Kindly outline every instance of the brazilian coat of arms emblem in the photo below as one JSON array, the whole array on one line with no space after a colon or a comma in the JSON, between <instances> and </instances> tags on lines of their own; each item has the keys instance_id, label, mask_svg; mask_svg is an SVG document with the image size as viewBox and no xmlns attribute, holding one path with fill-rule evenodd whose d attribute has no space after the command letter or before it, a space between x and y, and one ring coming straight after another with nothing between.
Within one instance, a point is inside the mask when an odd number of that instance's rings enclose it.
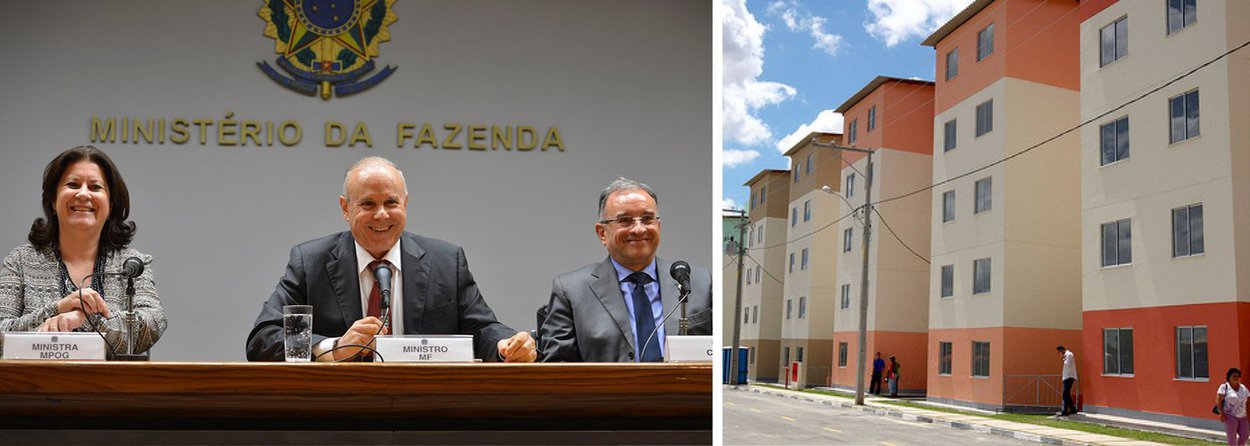
<instances>
[{"instance_id":1,"label":"brazilian coat of arms emblem","mask_svg":"<svg viewBox=\"0 0 1250 446\"><path fill-rule=\"evenodd\" d=\"M266 23L263 35L275 40L276 65L291 76L285 76L267 62L257 62L258 67L269 77L280 85L302 94L329 99L332 95L341 97L363 91L376 85L391 75L397 69L388 65L370 77L364 78L374 70L379 44L390 40L388 27L398 19L393 11L394 0L265 0L258 14Z\"/></svg>"}]
</instances>

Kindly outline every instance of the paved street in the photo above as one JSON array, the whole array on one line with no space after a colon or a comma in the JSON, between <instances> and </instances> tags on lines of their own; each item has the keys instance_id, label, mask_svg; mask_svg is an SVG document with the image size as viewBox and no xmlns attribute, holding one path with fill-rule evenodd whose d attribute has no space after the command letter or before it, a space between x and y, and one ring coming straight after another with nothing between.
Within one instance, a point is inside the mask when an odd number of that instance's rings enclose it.
<instances>
[{"instance_id":1,"label":"paved street","mask_svg":"<svg viewBox=\"0 0 1250 446\"><path fill-rule=\"evenodd\" d=\"M1001 436L925 423L912 422L892 417L876 415L856 410L758 393L729 390L724 391L724 444L822 444L892 446L954 444L966 446L979 445L1037 445L1032 443Z\"/></svg>"}]
</instances>

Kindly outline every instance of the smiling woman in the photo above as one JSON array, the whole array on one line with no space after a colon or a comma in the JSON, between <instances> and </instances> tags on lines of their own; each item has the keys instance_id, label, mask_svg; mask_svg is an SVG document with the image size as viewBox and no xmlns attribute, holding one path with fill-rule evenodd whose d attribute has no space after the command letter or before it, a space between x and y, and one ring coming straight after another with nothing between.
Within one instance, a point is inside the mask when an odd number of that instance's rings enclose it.
<instances>
[{"instance_id":1,"label":"smiling woman","mask_svg":"<svg viewBox=\"0 0 1250 446\"><path fill-rule=\"evenodd\" d=\"M100 330L106 337L112 353L125 353L126 346L120 311L125 308L124 281L105 279L120 275L124 261L132 257L144 262L143 272L135 280L134 308L137 324L134 353L145 352L159 339L167 324L156 291L150 257L128 247L137 228L129 220L129 192L113 161L103 152L93 146L79 146L63 152L45 167L42 191L43 217L35 219L28 237L30 242L15 249L4 259L0 272L0 332L21 331L47 331L60 332Z\"/></svg>"}]
</instances>

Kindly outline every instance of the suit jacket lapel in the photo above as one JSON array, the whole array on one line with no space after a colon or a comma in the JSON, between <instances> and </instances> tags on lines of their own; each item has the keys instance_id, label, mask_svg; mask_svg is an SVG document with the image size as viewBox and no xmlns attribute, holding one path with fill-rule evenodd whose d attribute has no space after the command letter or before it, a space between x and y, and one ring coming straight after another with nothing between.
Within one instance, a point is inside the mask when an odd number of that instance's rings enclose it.
<instances>
[{"instance_id":1,"label":"suit jacket lapel","mask_svg":"<svg viewBox=\"0 0 1250 446\"><path fill-rule=\"evenodd\" d=\"M660 294L664 312L673 311L674 314L667 319L664 324L666 336L673 336L679 334L680 309L674 310L679 298L679 293L677 287L677 283L668 273L671 267L671 262L657 258L656 263L660 286Z\"/></svg>"},{"instance_id":2,"label":"suit jacket lapel","mask_svg":"<svg viewBox=\"0 0 1250 446\"><path fill-rule=\"evenodd\" d=\"M591 273L595 278L590 285L591 292L597 297L616 324L632 350L636 352L637 350L629 319L629 315L615 270L609 258L605 260Z\"/></svg>"},{"instance_id":3,"label":"suit jacket lapel","mask_svg":"<svg viewBox=\"0 0 1250 446\"><path fill-rule=\"evenodd\" d=\"M403 282L404 316L404 326L406 334L420 334L424 328L421 323L428 294L430 266L421 260L425 252L407 232L401 238L401 273Z\"/></svg>"},{"instance_id":4,"label":"suit jacket lapel","mask_svg":"<svg viewBox=\"0 0 1250 446\"><path fill-rule=\"evenodd\" d=\"M355 321L364 318L360 298L360 289L356 257L355 252L354 239L349 232L344 232L339 238L338 243L332 251L330 260L326 265L329 282L342 311L344 327L342 331L346 332Z\"/></svg>"}]
</instances>

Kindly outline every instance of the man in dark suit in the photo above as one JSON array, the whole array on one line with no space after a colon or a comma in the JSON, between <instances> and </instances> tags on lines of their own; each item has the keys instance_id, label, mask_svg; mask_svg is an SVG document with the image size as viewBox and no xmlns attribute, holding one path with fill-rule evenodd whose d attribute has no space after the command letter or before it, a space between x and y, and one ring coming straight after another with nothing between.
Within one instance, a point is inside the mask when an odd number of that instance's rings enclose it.
<instances>
[{"instance_id":1,"label":"man in dark suit","mask_svg":"<svg viewBox=\"0 0 1250 446\"><path fill-rule=\"evenodd\" d=\"M601 192L599 203L600 220L595 225L596 233L608 252L608 259L559 276L553 282L549 313L540 329L542 360L548 362L571 361L604 362L653 362L663 360L664 337L678 335L678 317L664 318L664 313L675 308L679 297L676 283L669 273L671 263L655 256L660 240L660 223L656 194L644 184L622 178L615 181ZM691 291L688 297L689 335L710 335L712 330L711 295L711 275L707 269L693 268L691 272Z\"/></svg>"},{"instance_id":2,"label":"man in dark suit","mask_svg":"<svg viewBox=\"0 0 1250 446\"><path fill-rule=\"evenodd\" d=\"M350 360L366 356L360 348L333 349L337 346L372 345L376 333L436 334L472 334L476 356L487 361L531 362L536 359L535 342L527 332L518 332L500 323L479 292L462 249L454 244L405 232L407 191L402 172L385 158L371 157L360 160L347 173L340 205L351 230L293 246L286 272L265 304L247 340L247 356L250 361L279 361L284 359L282 307L286 305L313 305L313 356L321 360ZM373 271L381 267L392 268L392 299L388 327L382 327L380 294Z\"/></svg>"}]
</instances>

